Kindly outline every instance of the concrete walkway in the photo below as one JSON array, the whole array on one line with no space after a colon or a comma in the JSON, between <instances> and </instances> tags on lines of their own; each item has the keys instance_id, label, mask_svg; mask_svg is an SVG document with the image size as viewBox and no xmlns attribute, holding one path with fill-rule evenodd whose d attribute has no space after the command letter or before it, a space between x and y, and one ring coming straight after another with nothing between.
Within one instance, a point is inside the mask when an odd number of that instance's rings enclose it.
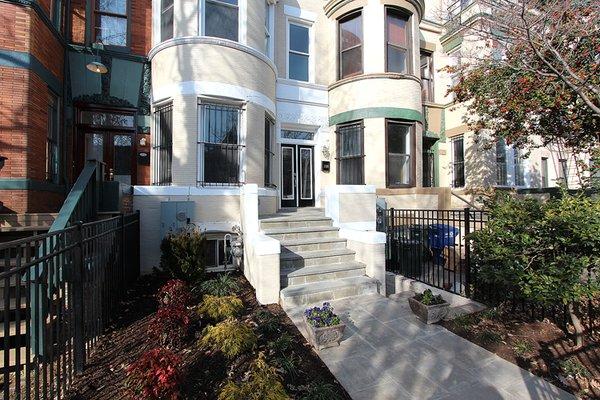
<instances>
[{"instance_id":1,"label":"concrete walkway","mask_svg":"<svg viewBox=\"0 0 600 400\"><path fill-rule=\"evenodd\" d=\"M335 311L348 324L340 347L327 349L317 352L339 381L355 400L416 399L420 400L437 399L483 400L516 399L574 399L575 397L486 350L452 333L441 326L423 324L413 315L406 300L409 293L388 298L377 295L363 296L332 301ZM305 307L287 310L288 314L305 336L302 315Z\"/></svg>"}]
</instances>

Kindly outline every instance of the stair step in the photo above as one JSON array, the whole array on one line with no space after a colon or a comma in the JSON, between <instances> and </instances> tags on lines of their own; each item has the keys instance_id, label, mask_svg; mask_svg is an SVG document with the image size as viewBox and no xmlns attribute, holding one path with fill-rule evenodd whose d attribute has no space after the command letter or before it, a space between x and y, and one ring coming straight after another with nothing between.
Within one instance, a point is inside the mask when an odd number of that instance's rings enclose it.
<instances>
[{"instance_id":1,"label":"stair step","mask_svg":"<svg viewBox=\"0 0 600 400\"><path fill-rule=\"evenodd\" d=\"M341 249L346 248L346 244L347 240L343 238L324 238L312 237L310 238L282 241L281 244L282 252L298 252L305 251L326 250Z\"/></svg>"},{"instance_id":2,"label":"stair step","mask_svg":"<svg viewBox=\"0 0 600 400\"><path fill-rule=\"evenodd\" d=\"M260 224L262 229L289 228L312 227L323 227L332 226L333 223L331 219L323 216L295 216L293 217L277 217L265 219L261 219Z\"/></svg>"},{"instance_id":3,"label":"stair step","mask_svg":"<svg viewBox=\"0 0 600 400\"><path fill-rule=\"evenodd\" d=\"M364 276L354 277L323 281L292 286L282 289L280 293L280 302L282 307L289 308L305 305L320 303L326 301L367 294L379 293L378 280Z\"/></svg>"},{"instance_id":4,"label":"stair step","mask_svg":"<svg viewBox=\"0 0 600 400\"><path fill-rule=\"evenodd\" d=\"M333 250L323 250L299 252L298 253L288 252L282 253L280 257L280 264L281 268L296 268L316 266L324 264L330 264L348 262L354 261L355 252L348 249L335 249Z\"/></svg>"},{"instance_id":5,"label":"stair step","mask_svg":"<svg viewBox=\"0 0 600 400\"><path fill-rule=\"evenodd\" d=\"M339 228L335 227L300 227L296 228L275 228L262 230L265 234L279 240L285 241L289 240L304 239L313 237L337 237Z\"/></svg>"},{"instance_id":6,"label":"stair step","mask_svg":"<svg viewBox=\"0 0 600 400\"><path fill-rule=\"evenodd\" d=\"M283 287L298 285L315 282L361 276L365 276L365 264L354 261L344 263L328 264L311 267L306 267L295 269L281 269L281 283Z\"/></svg>"}]
</instances>

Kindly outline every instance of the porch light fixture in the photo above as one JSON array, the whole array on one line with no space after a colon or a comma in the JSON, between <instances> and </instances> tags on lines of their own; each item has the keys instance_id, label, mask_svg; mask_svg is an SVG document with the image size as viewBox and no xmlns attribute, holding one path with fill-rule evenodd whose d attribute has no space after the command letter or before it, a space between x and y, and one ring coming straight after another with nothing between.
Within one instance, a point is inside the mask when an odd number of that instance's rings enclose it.
<instances>
[{"instance_id":1,"label":"porch light fixture","mask_svg":"<svg viewBox=\"0 0 600 400\"><path fill-rule=\"evenodd\" d=\"M104 74L108 72L108 68L102 63L98 61L89 62L86 66L87 69L95 73Z\"/></svg>"}]
</instances>

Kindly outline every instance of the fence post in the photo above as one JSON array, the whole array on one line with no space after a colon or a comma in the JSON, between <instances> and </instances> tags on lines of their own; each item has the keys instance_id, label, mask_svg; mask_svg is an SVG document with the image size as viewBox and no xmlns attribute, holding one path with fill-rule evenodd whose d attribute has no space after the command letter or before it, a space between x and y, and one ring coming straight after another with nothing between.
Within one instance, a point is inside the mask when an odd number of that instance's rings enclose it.
<instances>
[{"instance_id":1,"label":"fence post","mask_svg":"<svg viewBox=\"0 0 600 400\"><path fill-rule=\"evenodd\" d=\"M74 362L75 372L79 373L83 372L85 363L85 341L84 318L84 263L83 240L83 235L82 222L75 222L76 229L74 233L76 242L73 251L73 301L74 323Z\"/></svg>"},{"instance_id":2,"label":"fence post","mask_svg":"<svg viewBox=\"0 0 600 400\"><path fill-rule=\"evenodd\" d=\"M113 293L112 296L118 295L120 296L123 292L124 286L123 288L124 283L128 285L130 283L128 274L126 272L124 260L125 239L124 214L120 213L119 221L120 227L119 252L119 256L120 260L119 261L120 267L119 276L120 280L119 285L119 290L118 294Z\"/></svg>"},{"instance_id":3,"label":"fence post","mask_svg":"<svg viewBox=\"0 0 600 400\"><path fill-rule=\"evenodd\" d=\"M467 297L471 297L471 273L470 250L470 242L467 236L471 233L470 224L470 208L468 207L464 209L465 217L465 262L466 266L465 273L465 293Z\"/></svg>"}]
</instances>

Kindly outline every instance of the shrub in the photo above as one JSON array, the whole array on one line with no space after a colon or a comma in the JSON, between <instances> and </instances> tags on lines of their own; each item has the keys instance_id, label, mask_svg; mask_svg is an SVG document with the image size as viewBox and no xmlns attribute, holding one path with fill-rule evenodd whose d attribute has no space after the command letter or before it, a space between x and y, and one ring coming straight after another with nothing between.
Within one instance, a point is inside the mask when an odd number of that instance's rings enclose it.
<instances>
[{"instance_id":1,"label":"shrub","mask_svg":"<svg viewBox=\"0 0 600 400\"><path fill-rule=\"evenodd\" d=\"M295 339L288 333L284 333L279 336L273 341L268 343L268 347L276 353L285 353L292 348Z\"/></svg>"},{"instance_id":2,"label":"shrub","mask_svg":"<svg viewBox=\"0 0 600 400\"><path fill-rule=\"evenodd\" d=\"M244 308L243 302L237 296L227 296L219 297L211 295L204 295L203 301L198 310L200 313L208 315L209 318L218 321L237 316Z\"/></svg>"},{"instance_id":3,"label":"shrub","mask_svg":"<svg viewBox=\"0 0 600 400\"><path fill-rule=\"evenodd\" d=\"M249 326L242 322L230 318L213 326L209 326L204 329L202 337L199 342L200 346L209 348L216 351L221 351L226 357L231 359L253 348L257 339L255 334Z\"/></svg>"},{"instance_id":4,"label":"shrub","mask_svg":"<svg viewBox=\"0 0 600 400\"><path fill-rule=\"evenodd\" d=\"M445 301L442 297L441 295L434 295L432 291L430 289L426 289L421 293L415 295L414 298L418 301L425 305L429 306L430 305L436 305L445 303Z\"/></svg>"},{"instance_id":5,"label":"shrub","mask_svg":"<svg viewBox=\"0 0 600 400\"><path fill-rule=\"evenodd\" d=\"M330 384L323 381L316 381L318 382L313 382L307 385L300 386L299 388L302 393L298 400L332 400L341 399L341 397L334 386Z\"/></svg>"},{"instance_id":6,"label":"shrub","mask_svg":"<svg viewBox=\"0 0 600 400\"><path fill-rule=\"evenodd\" d=\"M315 327L323 327L330 326L339 325L341 322L339 318L333 311L333 307L326 301L321 308L316 306L305 310L305 315L308 323Z\"/></svg>"},{"instance_id":7,"label":"shrub","mask_svg":"<svg viewBox=\"0 0 600 400\"><path fill-rule=\"evenodd\" d=\"M179 398L179 389L182 379L181 373L178 369L178 365L181 361L180 357L168 350L163 348L157 348L143 353L141 357L127 368L126 372L127 376L126 380L126 384L134 400L164 400L168 399L173 400Z\"/></svg>"},{"instance_id":8,"label":"shrub","mask_svg":"<svg viewBox=\"0 0 600 400\"><path fill-rule=\"evenodd\" d=\"M225 296L230 295L235 293L238 286L237 280L228 273L220 275L216 278L208 280L204 282L200 285L200 290L205 294L216 296Z\"/></svg>"},{"instance_id":9,"label":"shrub","mask_svg":"<svg viewBox=\"0 0 600 400\"><path fill-rule=\"evenodd\" d=\"M276 369L268 365L265 360L263 353L260 353L258 358L253 363L249 372L248 380L239 384L229 381L224 387L220 393L218 399L221 400L286 400L290 399L285 390Z\"/></svg>"},{"instance_id":10,"label":"shrub","mask_svg":"<svg viewBox=\"0 0 600 400\"><path fill-rule=\"evenodd\" d=\"M273 334L279 332L281 325L277 316L270 312L266 310L259 310L256 314L256 318L260 332L264 334Z\"/></svg>"},{"instance_id":11,"label":"shrub","mask_svg":"<svg viewBox=\"0 0 600 400\"><path fill-rule=\"evenodd\" d=\"M204 278L205 272L205 264L204 257L205 245L204 236L198 231L194 229L187 229L182 232L176 233L169 233L163 240L161 244L161 253L160 268L174 278L183 280L194 284L200 282Z\"/></svg>"},{"instance_id":12,"label":"shrub","mask_svg":"<svg viewBox=\"0 0 600 400\"><path fill-rule=\"evenodd\" d=\"M507 194L499 194L486 205L490 211L490 220L485 228L471 234L473 249L471 256L475 269L475 275L484 284L492 284L496 293L505 293L509 297L521 298L544 306L567 305L577 336L578 347L582 344L583 327L576 314L577 304L600 294L600 201L580 195L571 195L564 191L559 199L552 199L544 203L531 199L520 199Z\"/></svg>"},{"instance_id":13,"label":"shrub","mask_svg":"<svg viewBox=\"0 0 600 400\"><path fill-rule=\"evenodd\" d=\"M191 320L189 312L185 307L177 306L160 307L150 322L148 334L152 338L159 341L163 345L170 347L178 347L182 342L188 333Z\"/></svg>"},{"instance_id":14,"label":"shrub","mask_svg":"<svg viewBox=\"0 0 600 400\"><path fill-rule=\"evenodd\" d=\"M274 361L279 370L283 370L284 374L290 378L295 379L298 375L300 371L297 367L301 361L300 357L293 352L287 353L279 353L275 356Z\"/></svg>"},{"instance_id":15,"label":"shrub","mask_svg":"<svg viewBox=\"0 0 600 400\"><path fill-rule=\"evenodd\" d=\"M191 302L191 294L188 285L184 281L177 279L170 280L159 289L156 297L160 307L187 307Z\"/></svg>"}]
</instances>

